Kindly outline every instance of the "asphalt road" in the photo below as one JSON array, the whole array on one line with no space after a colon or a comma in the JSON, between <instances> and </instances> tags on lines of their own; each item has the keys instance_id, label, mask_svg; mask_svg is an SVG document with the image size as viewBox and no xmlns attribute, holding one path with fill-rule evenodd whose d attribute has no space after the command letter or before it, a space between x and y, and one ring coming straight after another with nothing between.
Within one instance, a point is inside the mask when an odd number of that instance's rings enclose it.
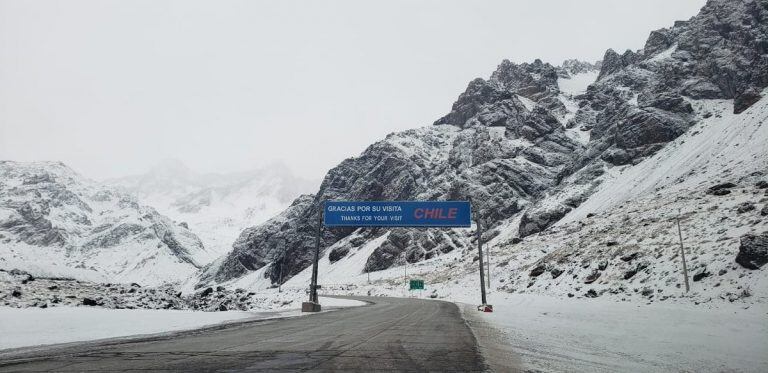
<instances>
[{"instance_id":1,"label":"asphalt road","mask_svg":"<svg viewBox=\"0 0 768 373\"><path fill-rule=\"evenodd\" d=\"M33 371L77 372L88 371L129 371L133 370L164 371L254 371L261 372L284 371L365 371L404 371L469 372L486 370L474 336L464 322L456 305L447 302L412 299L382 298L354 298L374 302L370 305L287 319L243 322L212 328L139 339L109 341L48 349L0 358L0 372Z\"/></svg>"}]
</instances>

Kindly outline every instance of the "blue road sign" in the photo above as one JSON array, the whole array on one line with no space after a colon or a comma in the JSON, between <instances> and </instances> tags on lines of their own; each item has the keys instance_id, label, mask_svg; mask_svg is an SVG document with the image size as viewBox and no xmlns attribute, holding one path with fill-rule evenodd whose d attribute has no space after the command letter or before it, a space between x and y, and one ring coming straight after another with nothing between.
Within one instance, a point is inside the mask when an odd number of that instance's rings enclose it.
<instances>
[{"instance_id":1,"label":"blue road sign","mask_svg":"<svg viewBox=\"0 0 768 373\"><path fill-rule=\"evenodd\" d=\"M324 208L324 225L330 227L471 227L471 207L469 201L326 201Z\"/></svg>"}]
</instances>

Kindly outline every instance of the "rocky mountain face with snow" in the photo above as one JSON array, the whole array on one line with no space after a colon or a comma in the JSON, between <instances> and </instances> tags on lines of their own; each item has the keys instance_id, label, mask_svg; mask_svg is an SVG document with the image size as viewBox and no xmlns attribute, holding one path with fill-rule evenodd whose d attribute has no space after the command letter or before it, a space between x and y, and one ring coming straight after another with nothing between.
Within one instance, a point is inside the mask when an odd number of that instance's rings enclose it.
<instances>
[{"instance_id":1,"label":"rocky mountain face with snow","mask_svg":"<svg viewBox=\"0 0 768 373\"><path fill-rule=\"evenodd\" d=\"M149 207L140 204L132 197L83 178L62 163L45 162L29 163L0 161L0 268L25 270L39 276L76 278L97 281L134 282L153 285L181 280L193 273L204 263L210 261L212 256L195 234Z\"/></svg>"},{"instance_id":2,"label":"rocky mountain face with snow","mask_svg":"<svg viewBox=\"0 0 768 373\"><path fill-rule=\"evenodd\" d=\"M133 196L143 203L153 206L160 212L185 225L199 236L208 250L220 256L230 251L235 240L244 229L263 222L276 215L291 204L294 198L310 191L317 186L311 181L293 175L287 167L281 164L273 164L247 172L220 174L206 174L193 171L177 160L165 160L144 174L109 180L106 182Z\"/></svg>"},{"instance_id":3,"label":"rocky mountain face with snow","mask_svg":"<svg viewBox=\"0 0 768 373\"><path fill-rule=\"evenodd\" d=\"M517 64L504 60L488 79L474 79L448 112L431 126L392 134L329 171L317 193L297 199L290 208L275 218L242 232L231 253L204 268L198 285L233 281L259 270L272 284L278 280L278 268L284 268L284 279L309 267L321 203L326 200L472 200L476 216L490 226L484 238L491 241L493 250L509 254L519 242L531 242L526 250L549 252L544 242L559 221L584 217L584 206L596 206L595 195L605 195L604 183L623 191L636 186L620 182L625 171L644 167L664 150L676 145L679 137L704 132L716 119L763 115L749 108L759 101L768 81L768 2L749 0L710 0L694 18L651 33L643 49L619 54L609 49L601 61L595 64L570 60L557 67L541 61ZM367 229L323 229L321 244L330 262L341 262L375 242L358 272L383 270L398 265L451 256L472 263L474 236L466 230ZM602 272L600 261L616 259L615 245L631 254L623 242L586 254L563 246L560 260L578 262L590 271ZM765 148L751 148L750 159L730 160L743 166L739 174L726 175L744 185L757 180L767 157ZM523 262L502 270L517 272L542 258L530 254ZM651 269L664 258L662 254L638 269L651 282ZM570 275L578 284L563 285L571 288L584 286L580 274ZM750 130L761 123L753 119L739 122ZM698 156L724 157L697 149ZM679 175L681 181L700 171L688 169L689 174ZM733 146L736 137L721 139ZM619 207L612 205L600 207L608 211ZM694 187L706 189L705 180ZM526 289L515 284L507 289ZM551 282L538 282L543 289ZM583 247L591 239L585 234ZM605 212L609 222L615 216ZM756 141L754 136L743 141ZM665 237L663 244L672 245Z\"/></svg>"}]
</instances>

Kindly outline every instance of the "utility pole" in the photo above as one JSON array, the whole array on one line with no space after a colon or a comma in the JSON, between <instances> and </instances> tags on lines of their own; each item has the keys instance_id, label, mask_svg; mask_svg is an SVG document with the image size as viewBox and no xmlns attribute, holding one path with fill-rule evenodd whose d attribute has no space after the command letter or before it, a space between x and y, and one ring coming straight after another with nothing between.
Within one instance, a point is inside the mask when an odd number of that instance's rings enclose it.
<instances>
[{"instance_id":1,"label":"utility pole","mask_svg":"<svg viewBox=\"0 0 768 373\"><path fill-rule=\"evenodd\" d=\"M280 263L279 275L278 290L279 294L281 292L281 288L283 275L283 269L286 253L287 255L287 240L284 238L282 238L283 246L283 254Z\"/></svg>"},{"instance_id":2,"label":"utility pole","mask_svg":"<svg viewBox=\"0 0 768 373\"><path fill-rule=\"evenodd\" d=\"M492 291L491 290L491 274L490 270L491 266L490 255L490 248L486 248L486 258L487 282L488 292Z\"/></svg>"},{"instance_id":3,"label":"utility pole","mask_svg":"<svg viewBox=\"0 0 768 373\"><path fill-rule=\"evenodd\" d=\"M685 287L686 293L690 291L689 281L686 262L682 236L680 224L680 212L678 209L678 214L676 218L677 226L679 235L680 251L682 262L683 273L685 282Z\"/></svg>"},{"instance_id":4,"label":"utility pole","mask_svg":"<svg viewBox=\"0 0 768 373\"><path fill-rule=\"evenodd\" d=\"M313 265L312 277L311 282L310 301L318 304L317 288L318 270L319 252L322 230L322 203L321 207L318 212L318 221L316 241Z\"/></svg>"},{"instance_id":5,"label":"utility pole","mask_svg":"<svg viewBox=\"0 0 768 373\"><path fill-rule=\"evenodd\" d=\"M484 272L484 268L482 246L482 231L480 219L476 219L477 227L477 240L479 256L480 277L481 291L482 306L487 306Z\"/></svg>"},{"instance_id":6,"label":"utility pole","mask_svg":"<svg viewBox=\"0 0 768 373\"><path fill-rule=\"evenodd\" d=\"M316 241L310 289L310 294L309 301L302 303L302 312L320 312L321 307L318 301L317 288L318 268L319 254L321 239L322 228L323 224L322 217L323 211L325 207L325 203L321 201L318 211L318 221Z\"/></svg>"},{"instance_id":7,"label":"utility pole","mask_svg":"<svg viewBox=\"0 0 768 373\"><path fill-rule=\"evenodd\" d=\"M407 263L408 265L407 256L407 251L406 251L404 259L405 259L404 272L404 284L403 297L406 297L406 293L407 295L409 290L408 284L407 275Z\"/></svg>"}]
</instances>

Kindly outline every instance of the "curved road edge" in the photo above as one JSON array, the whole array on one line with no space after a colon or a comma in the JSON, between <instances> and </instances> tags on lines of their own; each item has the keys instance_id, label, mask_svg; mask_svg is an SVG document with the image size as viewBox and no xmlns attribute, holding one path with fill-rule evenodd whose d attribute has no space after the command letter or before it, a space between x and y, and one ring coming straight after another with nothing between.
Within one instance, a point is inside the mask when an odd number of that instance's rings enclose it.
<instances>
[{"instance_id":1,"label":"curved road edge","mask_svg":"<svg viewBox=\"0 0 768 373\"><path fill-rule=\"evenodd\" d=\"M467 325L474 335L479 349L486 363L493 372L524 372L522 360L519 355L515 352L506 339L506 334L502 331L483 318L483 313L477 310L477 306L464 303L455 302L456 306L460 309L462 317Z\"/></svg>"},{"instance_id":2,"label":"curved road edge","mask_svg":"<svg viewBox=\"0 0 768 373\"><path fill-rule=\"evenodd\" d=\"M239 319L235 319L188 329L166 331L156 333L136 334L123 336L68 342L18 347L7 349L0 349L0 362L7 359L30 358L44 356L57 351L71 349L91 350L107 348L114 345L163 339L171 339L175 337L197 334L234 327L245 324L285 320L300 317L309 317L319 314L357 307L367 307L374 303L363 299L355 299L351 297L332 296L320 295L321 298L353 299L365 303L357 306L334 306L324 307L320 313L301 313L294 315L284 315L268 317L261 317L257 316ZM254 315L270 313L271 312L253 312ZM285 313L288 311L280 311L273 314Z\"/></svg>"}]
</instances>

